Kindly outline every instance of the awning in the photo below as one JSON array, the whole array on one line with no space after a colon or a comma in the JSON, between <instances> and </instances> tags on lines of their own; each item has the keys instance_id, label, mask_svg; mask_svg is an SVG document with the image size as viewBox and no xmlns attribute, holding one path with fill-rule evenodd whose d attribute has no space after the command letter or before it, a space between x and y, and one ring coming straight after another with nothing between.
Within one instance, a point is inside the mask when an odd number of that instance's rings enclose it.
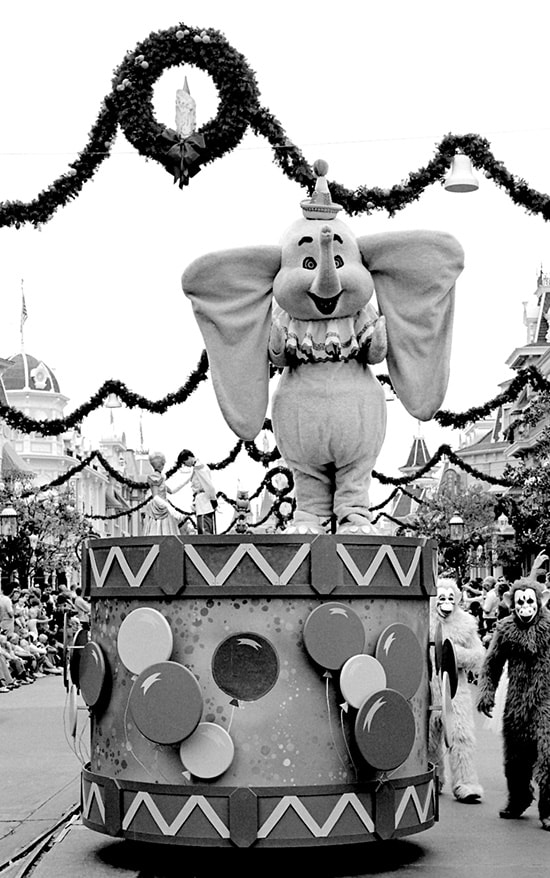
<instances>
[{"instance_id":1,"label":"awning","mask_svg":"<svg viewBox=\"0 0 550 878\"><path fill-rule=\"evenodd\" d=\"M7 477L19 474L30 475L34 475L33 471L29 465L21 458L9 442L5 442L2 449L1 470L1 475Z\"/></svg>"}]
</instances>

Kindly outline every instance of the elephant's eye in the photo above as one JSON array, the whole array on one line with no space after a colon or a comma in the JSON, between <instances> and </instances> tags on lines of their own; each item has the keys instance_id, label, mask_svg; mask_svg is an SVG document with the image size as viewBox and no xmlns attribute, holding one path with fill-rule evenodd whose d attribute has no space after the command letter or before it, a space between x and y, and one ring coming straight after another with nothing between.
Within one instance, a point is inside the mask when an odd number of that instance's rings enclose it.
<instances>
[{"instance_id":1,"label":"elephant's eye","mask_svg":"<svg viewBox=\"0 0 550 878\"><path fill-rule=\"evenodd\" d=\"M344 262L341 256L337 254L334 258L335 265L337 269L341 268L343 266Z\"/></svg>"},{"instance_id":2,"label":"elephant's eye","mask_svg":"<svg viewBox=\"0 0 550 878\"><path fill-rule=\"evenodd\" d=\"M314 270L317 266L316 260L312 257L310 256L306 256L308 257L305 257L302 264L305 269L310 270Z\"/></svg>"}]
</instances>

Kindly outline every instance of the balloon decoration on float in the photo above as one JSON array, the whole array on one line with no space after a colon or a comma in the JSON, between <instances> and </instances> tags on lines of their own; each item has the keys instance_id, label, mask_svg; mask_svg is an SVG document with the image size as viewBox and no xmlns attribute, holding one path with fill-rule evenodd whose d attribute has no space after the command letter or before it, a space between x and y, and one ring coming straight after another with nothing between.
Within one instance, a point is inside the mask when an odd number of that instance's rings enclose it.
<instances>
[{"instance_id":1,"label":"balloon decoration on float","mask_svg":"<svg viewBox=\"0 0 550 878\"><path fill-rule=\"evenodd\" d=\"M381 664L375 657L364 654L359 654L348 659L343 666L340 675L340 689L347 704L354 708L358 709L365 700L376 692L385 688L387 684L386 672Z\"/></svg>"},{"instance_id":2,"label":"balloon decoration on float","mask_svg":"<svg viewBox=\"0 0 550 878\"><path fill-rule=\"evenodd\" d=\"M353 735L359 752L370 768L383 771L395 769L408 757L415 739L415 719L409 701L417 691L423 676L423 652L417 637L409 626L402 623L394 623L386 627L377 638L374 656L365 654L366 634L362 620L352 608L342 603L330 602L319 606L310 613L304 625L303 642L310 659L324 669L327 683L333 672L339 671L338 684L345 702L342 706L342 734L348 757L353 762L343 724L343 714L351 708L358 711L353 728ZM327 687L327 701L328 723L332 723L330 712L330 702ZM331 733L336 748L334 731Z\"/></svg>"},{"instance_id":3,"label":"balloon decoration on float","mask_svg":"<svg viewBox=\"0 0 550 878\"><path fill-rule=\"evenodd\" d=\"M364 651L366 637L363 624L357 613L348 605L341 603L325 603L315 608L309 615L304 625L303 635L304 645L311 659L327 671L339 671L348 659Z\"/></svg>"},{"instance_id":4,"label":"balloon decoration on float","mask_svg":"<svg viewBox=\"0 0 550 878\"><path fill-rule=\"evenodd\" d=\"M90 641L83 648L80 660L79 673L79 687L85 702L89 708L98 708L101 700L106 697L108 686L108 669L102 649L97 643Z\"/></svg>"},{"instance_id":5,"label":"balloon decoration on float","mask_svg":"<svg viewBox=\"0 0 550 878\"><path fill-rule=\"evenodd\" d=\"M218 777L229 768L233 760L235 752L234 744L230 735L223 727L211 722L201 722L194 733L180 744L179 753L182 764L186 770L196 777L207 780Z\"/></svg>"},{"instance_id":6,"label":"balloon decoration on float","mask_svg":"<svg viewBox=\"0 0 550 878\"><path fill-rule=\"evenodd\" d=\"M405 699L410 699L416 692L422 679L424 659L422 649L416 636L410 627L402 623L394 623L385 628L378 639L375 651L375 656L383 667L386 673L388 687L402 694Z\"/></svg>"},{"instance_id":7,"label":"balloon decoration on float","mask_svg":"<svg viewBox=\"0 0 550 878\"><path fill-rule=\"evenodd\" d=\"M454 727L455 725L450 682L448 672L444 671L441 677L441 719L445 744L448 748L452 746L454 737Z\"/></svg>"},{"instance_id":8,"label":"balloon decoration on float","mask_svg":"<svg viewBox=\"0 0 550 878\"><path fill-rule=\"evenodd\" d=\"M203 709L203 700L200 686L196 678L188 668L176 662L166 661L151 665L141 672L134 682L129 698L129 710L139 731L152 742L159 744L176 744L189 737L195 730L201 720Z\"/></svg>"},{"instance_id":9,"label":"balloon decoration on float","mask_svg":"<svg viewBox=\"0 0 550 878\"><path fill-rule=\"evenodd\" d=\"M279 661L276 651L267 639L255 633L246 632L229 636L217 647L212 660L212 671L214 679L219 688L233 699L232 703L256 701L266 695L274 687L279 675Z\"/></svg>"},{"instance_id":10,"label":"balloon decoration on float","mask_svg":"<svg viewBox=\"0 0 550 878\"><path fill-rule=\"evenodd\" d=\"M117 643L118 654L125 667L133 674L139 674L154 663L168 661L171 656L173 648L173 635L169 624L165 618L159 611L149 607L141 607L132 611L123 621L118 632Z\"/></svg>"},{"instance_id":11,"label":"balloon decoration on float","mask_svg":"<svg viewBox=\"0 0 550 878\"><path fill-rule=\"evenodd\" d=\"M442 645L441 664L440 670L441 674L447 674L449 682L450 694L451 698L454 698L458 685L458 670L455 650L453 642L449 638L445 638Z\"/></svg>"},{"instance_id":12,"label":"balloon decoration on float","mask_svg":"<svg viewBox=\"0 0 550 878\"><path fill-rule=\"evenodd\" d=\"M367 698L358 711L355 723L355 740L362 756L369 766L380 771L387 771L395 769L405 761L411 752L415 738L415 722L413 713L407 701L400 693L390 689L383 689Z\"/></svg>"},{"instance_id":13,"label":"balloon decoration on float","mask_svg":"<svg viewBox=\"0 0 550 878\"><path fill-rule=\"evenodd\" d=\"M89 633L86 629L80 628L74 637L72 645L69 649L69 671L70 679L75 686L80 690L80 662L83 649L86 644L89 640Z\"/></svg>"}]
</instances>

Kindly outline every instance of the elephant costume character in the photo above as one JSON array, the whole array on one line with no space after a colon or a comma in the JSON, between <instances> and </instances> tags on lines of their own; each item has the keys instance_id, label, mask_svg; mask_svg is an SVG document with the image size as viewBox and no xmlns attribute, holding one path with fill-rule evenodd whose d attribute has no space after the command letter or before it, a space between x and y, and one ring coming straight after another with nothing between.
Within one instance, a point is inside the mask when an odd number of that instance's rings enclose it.
<instances>
[{"instance_id":1,"label":"elephant costume character","mask_svg":"<svg viewBox=\"0 0 550 878\"><path fill-rule=\"evenodd\" d=\"M292 528L297 533L322 533L334 515L340 532L371 533L368 496L371 474L384 439L386 423L385 393L369 366L386 358L389 374L396 394L415 419L429 420L442 403L448 382L455 281L463 267L463 251L457 241L447 233L429 231L386 233L358 238L336 215L340 207L332 202L326 179L326 163L319 161L314 166L319 179L311 199L301 202L303 217L288 228L279 246L254 246L206 254L195 261L183 272L182 288L190 299L206 344L216 396L226 421L240 438L252 440L262 428L268 405L269 362L284 369L272 402L272 421L277 446L295 478L297 506ZM380 316L370 302L375 290Z\"/></svg>"}]
</instances>

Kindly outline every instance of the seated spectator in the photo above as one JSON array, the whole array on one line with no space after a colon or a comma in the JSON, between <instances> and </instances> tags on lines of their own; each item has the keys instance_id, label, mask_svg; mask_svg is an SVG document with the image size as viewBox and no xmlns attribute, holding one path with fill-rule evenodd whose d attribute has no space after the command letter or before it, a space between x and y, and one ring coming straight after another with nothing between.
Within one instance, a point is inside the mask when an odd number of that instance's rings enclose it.
<instances>
[{"instance_id":1,"label":"seated spectator","mask_svg":"<svg viewBox=\"0 0 550 878\"><path fill-rule=\"evenodd\" d=\"M61 674L62 653L57 646L51 644L48 639L47 635L42 633L38 635L38 644L45 650L46 654L42 667L43 673L52 674Z\"/></svg>"},{"instance_id":2,"label":"seated spectator","mask_svg":"<svg viewBox=\"0 0 550 878\"><path fill-rule=\"evenodd\" d=\"M4 656L0 654L0 693L5 693L20 685L14 679L9 669L8 663Z\"/></svg>"},{"instance_id":3,"label":"seated spectator","mask_svg":"<svg viewBox=\"0 0 550 878\"><path fill-rule=\"evenodd\" d=\"M33 682L33 678L27 674L27 668L22 658L18 657L15 652L12 644L7 635L0 633L0 654L6 661L11 674L19 683L26 684Z\"/></svg>"},{"instance_id":4,"label":"seated spectator","mask_svg":"<svg viewBox=\"0 0 550 878\"><path fill-rule=\"evenodd\" d=\"M48 625L50 620L46 616L45 610L40 600L33 598L32 597L29 603L29 608L27 622L28 629L31 633L32 639L36 642L38 636L44 629L44 627Z\"/></svg>"},{"instance_id":5,"label":"seated spectator","mask_svg":"<svg viewBox=\"0 0 550 878\"><path fill-rule=\"evenodd\" d=\"M0 632L7 634L13 633L14 628L14 611L12 599L3 593L0 586Z\"/></svg>"},{"instance_id":6,"label":"seated spectator","mask_svg":"<svg viewBox=\"0 0 550 878\"><path fill-rule=\"evenodd\" d=\"M28 636L29 632L27 631L23 631L23 636L20 637L19 644L20 648L27 651L35 659L36 663L35 669L34 671L35 677L44 677L43 665L47 654L45 647L34 643Z\"/></svg>"},{"instance_id":7,"label":"seated spectator","mask_svg":"<svg viewBox=\"0 0 550 878\"><path fill-rule=\"evenodd\" d=\"M23 661L25 668L26 678L33 682L36 678L36 673L38 664L36 659L29 650L25 649L21 644L21 638L19 633L14 632L9 639L13 652L17 658L19 658Z\"/></svg>"},{"instance_id":8,"label":"seated spectator","mask_svg":"<svg viewBox=\"0 0 550 878\"><path fill-rule=\"evenodd\" d=\"M54 598L52 594L52 588L49 586L45 586L41 594L41 603L46 617L51 617L55 609L55 602Z\"/></svg>"}]
</instances>

